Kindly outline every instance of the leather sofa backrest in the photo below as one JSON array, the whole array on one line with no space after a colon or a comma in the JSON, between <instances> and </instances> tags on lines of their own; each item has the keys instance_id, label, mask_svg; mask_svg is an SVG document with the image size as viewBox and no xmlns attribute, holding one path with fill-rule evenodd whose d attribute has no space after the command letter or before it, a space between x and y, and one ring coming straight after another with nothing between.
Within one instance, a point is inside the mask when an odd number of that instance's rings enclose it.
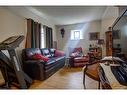
<instances>
[{"instance_id":1,"label":"leather sofa backrest","mask_svg":"<svg viewBox=\"0 0 127 95\"><path fill-rule=\"evenodd\" d=\"M25 48L27 49L23 49L22 54L23 59L25 60L32 59L32 56L35 54L41 54L41 52L39 48Z\"/></svg>"},{"instance_id":2,"label":"leather sofa backrest","mask_svg":"<svg viewBox=\"0 0 127 95\"><path fill-rule=\"evenodd\" d=\"M51 48L47 49L49 48L38 49L40 48L25 48L27 49L23 49L22 52L22 59L25 60L32 59L32 56L35 54L41 54L49 58L52 57L54 57L55 51L57 49Z\"/></svg>"},{"instance_id":3,"label":"leather sofa backrest","mask_svg":"<svg viewBox=\"0 0 127 95\"><path fill-rule=\"evenodd\" d=\"M44 48L42 49L41 50L42 54L47 57L49 58L52 57L48 48Z\"/></svg>"},{"instance_id":4,"label":"leather sofa backrest","mask_svg":"<svg viewBox=\"0 0 127 95\"><path fill-rule=\"evenodd\" d=\"M55 54L55 50L57 50L53 48L49 48L50 53L53 58Z\"/></svg>"},{"instance_id":5,"label":"leather sofa backrest","mask_svg":"<svg viewBox=\"0 0 127 95\"><path fill-rule=\"evenodd\" d=\"M80 47L76 48L74 48L72 52L82 52L82 48Z\"/></svg>"}]
</instances>

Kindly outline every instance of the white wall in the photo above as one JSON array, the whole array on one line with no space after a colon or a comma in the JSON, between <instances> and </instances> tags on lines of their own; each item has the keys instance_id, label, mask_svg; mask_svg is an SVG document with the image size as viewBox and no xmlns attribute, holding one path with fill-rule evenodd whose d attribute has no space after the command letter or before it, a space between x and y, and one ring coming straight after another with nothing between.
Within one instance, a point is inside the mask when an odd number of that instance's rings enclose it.
<instances>
[{"instance_id":1,"label":"white wall","mask_svg":"<svg viewBox=\"0 0 127 95\"><path fill-rule=\"evenodd\" d=\"M100 32L101 36L100 37L105 40L105 32L109 30L107 29L112 26L114 22L117 18L119 16L119 12L118 7L107 7L107 8L102 18L101 23L101 34ZM106 45L104 44L102 48L103 50L102 54L104 58L105 55L106 57Z\"/></svg>"},{"instance_id":2,"label":"white wall","mask_svg":"<svg viewBox=\"0 0 127 95\"><path fill-rule=\"evenodd\" d=\"M15 35L20 35L18 34L25 35L26 35L26 22L25 18L18 17L18 16L12 13L6 9L0 8L0 42L4 40L8 37ZM22 44L21 47L24 47L24 44Z\"/></svg>"},{"instance_id":3,"label":"white wall","mask_svg":"<svg viewBox=\"0 0 127 95\"><path fill-rule=\"evenodd\" d=\"M6 39L11 36L18 35L22 35L26 36L26 25L27 27L26 22L25 18L22 18L12 13L8 10L3 8L0 8L0 42ZM23 49L25 45L25 39L20 45L19 50Z\"/></svg>"},{"instance_id":4,"label":"white wall","mask_svg":"<svg viewBox=\"0 0 127 95\"><path fill-rule=\"evenodd\" d=\"M109 30L107 29L112 26L112 25L116 19L117 18L106 18L108 19L103 19L101 22L101 38L105 40L106 39L105 32ZM105 43L102 48L103 50L102 54L104 58L105 55L106 57L106 40Z\"/></svg>"},{"instance_id":5,"label":"white wall","mask_svg":"<svg viewBox=\"0 0 127 95\"><path fill-rule=\"evenodd\" d=\"M67 25L61 26L57 26L57 33L58 45L58 49L65 50L67 53L68 47L80 46L83 47L84 52L87 52L89 47L89 44L96 44L96 41L89 41L89 32L100 32L100 38L104 39L105 41L105 32L108 31L108 27L111 27L114 22L118 16L119 14L119 12L118 7L115 7L109 6L105 11L101 20L100 21L96 21L84 23L77 24ZM68 38L70 38L70 31L73 30L77 30L75 29L79 29L83 30L84 34L84 39L79 41L72 41ZM61 37L60 30L62 28L64 28L66 32L65 35L65 37L63 38ZM106 54L106 50L105 46L106 48L105 43L102 48L103 49L102 52L103 50L102 55L105 56Z\"/></svg>"},{"instance_id":6,"label":"white wall","mask_svg":"<svg viewBox=\"0 0 127 95\"><path fill-rule=\"evenodd\" d=\"M100 20L98 21L89 22L85 23L81 23L69 25L57 26L57 33L58 45L58 49L60 49L66 51L67 55L68 53L68 48L71 47L80 47L80 45L83 49L84 53L87 53L89 49L89 44L96 44L97 41L89 41L89 33L92 32L100 32L101 30L101 22ZM72 30L80 30L84 33L83 34L84 39L78 40L80 41L70 40L71 29ZM65 30L65 33L64 38L61 37L60 30L62 28L66 29Z\"/></svg>"},{"instance_id":7,"label":"white wall","mask_svg":"<svg viewBox=\"0 0 127 95\"><path fill-rule=\"evenodd\" d=\"M53 30L53 41L54 41L58 40L56 38L56 31L55 27L54 22L53 20L47 17L47 15L46 15L41 12L40 12L37 10L31 7L25 7L21 6L23 7L7 7L7 9L8 9L16 15L17 15L24 18L29 18L33 19L33 20L38 22L42 24L42 25L46 25L52 28Z\"/></svg>"}]
</instances>

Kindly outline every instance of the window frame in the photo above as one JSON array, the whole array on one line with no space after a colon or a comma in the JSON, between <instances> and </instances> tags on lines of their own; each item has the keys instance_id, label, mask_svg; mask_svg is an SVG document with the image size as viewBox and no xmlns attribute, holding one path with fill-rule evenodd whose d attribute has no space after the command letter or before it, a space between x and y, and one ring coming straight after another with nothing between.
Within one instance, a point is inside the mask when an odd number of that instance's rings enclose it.
<instances>
[{"instance_id":1,"label":"window frame","mask_svg":"<svg viewBox=\"0 0 127 95\"><path fill-rule=\"evenodd\" d=\"M71 40L80 40L81 38L81 30L71 30ZM80 34L77 34L80 36L76 37L76 32Z\"/></svg>"},{"instance_id":2,"label":"window frame","mask_svg":"<svg viewBox=\"0 0 127 95\"><path fill-rule=\"evenodd\" d=\"M45 48L45 33L44 33L44 29L43 28L41 29L41 48ZM42 46L44 46L42 47ZM42 45L43 44L43 45Z\"/></svg>"}]
</instances>

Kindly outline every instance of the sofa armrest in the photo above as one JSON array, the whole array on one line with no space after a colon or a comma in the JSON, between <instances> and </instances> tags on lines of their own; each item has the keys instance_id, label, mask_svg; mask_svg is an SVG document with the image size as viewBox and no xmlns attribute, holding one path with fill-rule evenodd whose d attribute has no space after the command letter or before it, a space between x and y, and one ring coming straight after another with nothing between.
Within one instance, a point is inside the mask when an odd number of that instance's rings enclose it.
<instances>
[{"instance_id":1,"label":"sofa armrest","mask_svg":"<svg viewBox=\"0 0 127 95\"><path fill-rule=\"evenodd\" d=\"M60 50L56 50L55 53L54 57L55 56L66 56L64 52Z\"/></svg>"},{"instance_id":2,"label":"sofa armrest","mask_svg":"<svg viewBox=\"0 0 127 95\"><path fill-rule=\"evenodd\" d=\"M89 55L88 54L84 54L83 57L85 57L89 58Z\"/></svg>"},{"instance_id":3,"label":"sofa armrest","mask_svg":"<svg viewBox=\"0 0 127 95\"><path fill-rule=\"evenodd\" d=\"M24 61L23 66L23 68L26 74L27 73L32 79L43 80L44 80L44 67L45 63L43 61L39 60L26 60L28 61Z\"/></svg>"}]
</instances>

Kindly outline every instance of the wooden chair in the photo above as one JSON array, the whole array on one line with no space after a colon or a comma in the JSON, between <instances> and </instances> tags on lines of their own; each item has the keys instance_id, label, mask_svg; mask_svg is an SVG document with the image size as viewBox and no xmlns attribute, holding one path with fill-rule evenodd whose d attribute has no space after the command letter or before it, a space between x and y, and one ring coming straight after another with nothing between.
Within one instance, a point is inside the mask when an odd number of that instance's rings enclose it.
<instances>
[{"instance_id":1,"label":"wooden chair","mask_svg":"<svg viewBox=\"0 0 127 95\"><path fill-rule=\"evenodd\" d=\"M98 72L99 64L100 61L96 61L96 62L86 64L83 68L83 81L84 89L86 89L85 82L85 75L86 75L91 78L97 81L98 81L98 89L100 89L100 81Z\"/></svg>"}]
</instances>

